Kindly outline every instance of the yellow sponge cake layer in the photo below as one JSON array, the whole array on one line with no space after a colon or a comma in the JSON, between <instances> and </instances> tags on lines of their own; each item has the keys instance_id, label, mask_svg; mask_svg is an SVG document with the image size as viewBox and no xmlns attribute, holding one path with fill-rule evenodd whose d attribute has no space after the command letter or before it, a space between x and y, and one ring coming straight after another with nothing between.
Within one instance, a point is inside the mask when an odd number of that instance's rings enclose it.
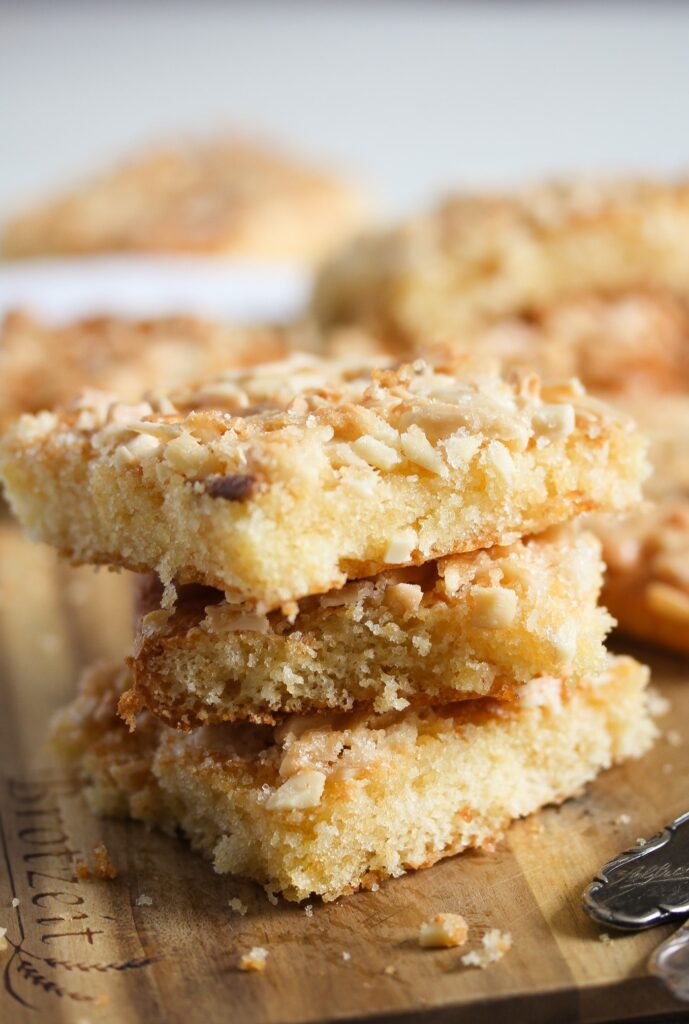
<instances>
[{"instance_id":1,"label":"yellow sponge cake layer","mask_svg":"<svg viewBox=\"0 0 689 1024\"><path fill-rule=\"evenodd\" d=\"M655 737L646 701L647 670L628 658L611 659L605 670L568 694L555 680L528 688L519 702L467 701L438 710L392 712L384 716L350 714L288 718L278 727L239 724L204 727L187 734L168 729L145 711L132 734L116 715L116 704L129 682L120 666L100 666L85 675L78 698L55 720L54 737L59 748L83 777L87 799L95 813L128 816L171 830L181 827L195 847L212 858L216 871L249 877L295 901L316 893L329 901L380 879L425 866L462 850L492 844L511 820L578 793L601 770L623 759L641 756Z\"/></svg>"},{"instance_id":2,"label":"yellow sponge cake layer","mask_svg":"<svg viewBox=\"0 0 689 1024\"><path fill-rule=\"evenodd\" d=\"M154 577L145 577L141 591L142 615L131 663L135 683L122 700L121 711L129 718L144 706L177 729L232 720L274 721L275 716L324 709L346 710L366 705L379 712L492 695L512 700L534 677L553 676L574 686L582 677L600 671L605 661L604 638L613 621L598 602L602 579L600 544L592 535L562 526L524 542L441 559L418 567L390 571L318 597L302 599L295 615L258 615L224 600L220 592L194 586L181 588L174 612L159 609L160 589Z\"/></svg>"}]
</instances>

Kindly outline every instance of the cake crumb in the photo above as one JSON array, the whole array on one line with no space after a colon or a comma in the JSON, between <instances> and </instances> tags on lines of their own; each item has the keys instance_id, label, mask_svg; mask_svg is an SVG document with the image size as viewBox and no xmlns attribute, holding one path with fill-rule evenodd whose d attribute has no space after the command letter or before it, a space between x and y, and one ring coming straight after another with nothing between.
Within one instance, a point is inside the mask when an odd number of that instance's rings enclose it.
<instances>
[{"instance_id":1,"label":"cake crumb","mask_svg":"<svg viewBox=\"0 0 689 1024\"><path fill-rule=\"evenodd\" d=\"M643 837L637 837L635 841L636 846L643 846L646 842L647 840Z\"/></svg>"},{"instance_id":2,"label":"cake crumb","mask_svg":"<svg viewBox=\"0 0 689 1024\"><path fill-rule=\"evenodd\" d=\"M612 942L611 936L605 932L601 932L598 937L600 942L604 944L608 944Z\"/></svg>"},{"instance_id":3,"label":"cake crumb","mask_svg":"<svg viewBox=\"0 0 689 1024\"><path fill-rule=\"evenodd\" d=\"M76 876L78 880L86 880L91 878L91 870L86 862L82 858L77 858L74 864Z\"/></svg>"},{"instance_id":4,"label":"cake crumb","mask_svg":"<svg viewBox=\"0 0 689 1024\"><path fill-rule=\"evenodd\" d=\"M498 961L508 952L512 945L512 935L508 932L502 932L498 929L492 929L482 936L482 949L473 950L463 956L460 960L464 966L474 966L485 970L490 964Z\"/></svg>"},{"instance_id":5,"label":"cake crumb","mask_svg":"<svg viewBox=\"0 0 689 1024\"><path fill-rule=\"evenodd\" d=\"M93 872L96 878L112 880L117 877L118 872L111 859L107 848L103 842L99 842L93 849L94 865Z\"/></svg>"},{"instance_id":6,"label":"cake crumb","mask_svg":"<svg viewBox=\"0 0 689 1024\"><path fill-rule=\"evenodd\" d=\"M150 906L154 903L151 897L144 894L140 894L136 899L135 904L138 906Z\"/></svg>"},{"instance_id":7,"label":"cake crumb","mask_svg":"<svg viewBox=\"0 0 689 1024\"><path fill-rule=\"evenodd\" d=\"M247 972L264 972L268 954L268 950L263 947L254 946L249 952L242 955L239 964L240 970Z\"/></svg>"},{"instance_id":8,"label":"cake crumb","mask_svg":"<svg viewBox=\"0 0 689 1024\"><path fill-rule=\"evenodd\" d=\"M20 902L19 898L15 897L11 900L11 906L12 908L16 908L19 906Z\"/></svg>"},{"instance_id":9,"label":"cake crumb","mask_svg":"<svg viewBox=\"0 0 689 1024\"><path fill-rule=\"evenodd\" d=\"M648 708L651 715L655 718L663 716L669 712L671 705L670 701L654 688L650 688L647 692Z\"/></svg>"},{"instance_id":10,"label":"cake crumb","mask_svg":"<svg viewBox=\"0 0 689 1024\"><path fill-rule=\"evenodd\" d=\"M371 884L370 889L371 892L375 892L379 891L381 885L377 882L375 882Z\"/></svg>"},{"instance_id":11,"label":"cake crumb","mask_svg":"<svg viewBox=\"0 0 689 1024\"><path fill-rule=\"evenodd\" d=\"M304 908L304 912L307 917L312 917L313 915L313 907L311 904L307 904Z\"/></svg>"},{"instance_id":12,"label":"cake crumb","mask_svg":"<svg viewBox=\"0 0 689 1024\"><path fill-rule=\"evenodd\" d=\"M425 948L448 948L463 945L468 939L469 929L466 921L460 914L440 914L422 924L419 933L419 945Z\"/></svg>"},{"instance_id":13,"label":"cake crumb","mask_svg":"<svg viewBox=\"0 0 689 1024\"><path fill-rule=\"evenodd\" d=\"M348 951L343 951L341 955L343 961L347 962L351 960L351 955Z\"/></svg>"},{"instance_id":14,"label":"cake crumb","mask_svg":"<svg viewBox=\"0 0 689 1024\"><path fill-rule=\"evenodd\" d=\"M631 821L631 816L627 813L621 813L613 820L613 824L617 826L621 826L628 825Z\"/></svg>"},{"instance_id":15,"label":"cake crumb","mask_svg":"<svg viewBox=\"0 0 689 1024\"><path fill-rule=\"evenodd\" d=\"M682 737L680 733L676 730L669 730L666 734L666 739L669 744L674 747L678 747L682 745Z\"/></svg>"},{"instance_id":16,"label":"cake crumb","mask_svg":"<svg viewBox=\"0 0 689 1024\"><path fill-rule=\"evenodd\" d=\"M93 847L92 854L93 861L92 865L78 857L75 862L75 872L79 880L86 880L92 877L104 880L112 880L117 877L118 872L111 859L105 844L101 841Z\"/></svg>"},{"instance_id":17,"label":"cake crumb","mask_svg":"<svg viewBox=\"0 0 689 1024\"><path fill-rule=\"evenodd\" d=\"M397 973L397 968L393 965L388 965L384 968L383 973L388 976L395 976Z\"/></svg>"},{"instance_id":18,"label":"cake crumb","mask_svg":"<svg viewBox=\"0 0 689 1024\"><path fill-rule=\"evenodd\" d=\"M274 906L278 906L278 898L276 894L272 891L267 888L265 890L266 896L270 904Z\"/></svg>"},{"instance_id":19,"label":"cake crumb","mask_svg":"<svg viewBox=\"0 0 689 1024\"><path fill-rule=\"evenodd\" d=\"M232 910L242 916L245 916L248 910L248 906L240 899L236 897L229 899L229 905Z\"/></svg>"}]
</instances>

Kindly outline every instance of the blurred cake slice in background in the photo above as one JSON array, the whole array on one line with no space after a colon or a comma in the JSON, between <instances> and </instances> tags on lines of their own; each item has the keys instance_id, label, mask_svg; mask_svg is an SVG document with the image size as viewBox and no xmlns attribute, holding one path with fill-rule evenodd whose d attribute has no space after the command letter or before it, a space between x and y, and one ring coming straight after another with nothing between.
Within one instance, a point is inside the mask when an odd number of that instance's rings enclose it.
<instances>
[{"instance_id":1,"label":"blurred cake slice in background","mask_svg":"<svg viewBox=\"0 0 689 1024\"><path fill-rule=\"evenodd\" d=\"M457 194L410 220L352 242L332 258L319 275L313 302L314 313L323 324L365 322L406 344L420 338L441 338L592 291L607 294L635 288L654 287L689 296L689 184L629 180L609 181L546 182L511 194Z\"/></svg>"},{"instance_id":2,"label":"blurred cake slice in background","mask_svg":"<svg viewBox=\"0 0 689 1024\"><path fill-rule=\"evenodd\" d=\"M281 358L288 353L289 343L287 332L279 328L263 327L233 327L193 317L169 317L140 321L114 317L101 317L78 321L62 326L52 326L17 311L5 317L0 333L0 428L22 413L34 413L70 403L87 388L104 390L125 401L136 401L147 391L164 392L228 369Z\"/></svg>"},{"instance_id":3,"label":"blurred cake slice in background","mask_svg":"<svg viewBox=\"0 0 689 1024\"><path fill-rule=\"evenodd\" d=\"M359 189L337 175L264 145L231 137L150 150L58 197L21 212L6 225L0 249L7 259L114 252L212 255L243 260L290 262L311 265L362 227L368 206Z\"/></svg>"}]
</instances>

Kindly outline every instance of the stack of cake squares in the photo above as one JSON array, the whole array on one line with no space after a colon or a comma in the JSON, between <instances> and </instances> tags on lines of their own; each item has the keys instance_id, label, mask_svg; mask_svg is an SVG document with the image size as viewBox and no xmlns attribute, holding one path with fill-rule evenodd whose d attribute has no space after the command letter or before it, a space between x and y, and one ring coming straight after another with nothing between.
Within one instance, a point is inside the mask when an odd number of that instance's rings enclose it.
<instances>
[{"instance_id":1,"label":"stack of cake squares","mask_svg":"<svg viewBox=\"0 0 689 1024\"><path fill-rule=\"evenodd\" d=\"M250 878L289 899L334 898L472 847L491 846L510 821L577 793L605 767L645 752L655 736L646 696L647 670L628 657L610 657L603 645L612 620L598 603L602 572L599 541L575 522L583 512L623 512L637 504L646 470L645 443L629 418L588 397L576 380L547 385L528 372L507 379L462 363L371 368L295 355L284 362L235 372L168 396L130 406L93 393L69 410L21 417L0 442L0 475L15 513L31 537L54 545L77 563L107 564L135 571L136 635L128 665L100 663L85 673L76 699L54 722L55 743L81 774L87 799L97 814L126 816L185 834L222 871Z\"/></svg>"}]
</instances>

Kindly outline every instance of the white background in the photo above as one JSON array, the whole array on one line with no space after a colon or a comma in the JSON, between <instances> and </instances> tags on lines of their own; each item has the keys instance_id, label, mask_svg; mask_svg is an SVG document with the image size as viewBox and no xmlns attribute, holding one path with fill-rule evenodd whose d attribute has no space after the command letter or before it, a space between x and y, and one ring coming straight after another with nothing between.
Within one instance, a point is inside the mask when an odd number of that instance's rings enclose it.
<instances>
[{"instance_id":1,"label":"white background","mask_svg":"<svg viewBox=\"0 0 689 1024\"><path fill-rule=\"evenodd\" d=\"M320 158L348 166L373 188L393 212L423 201L438 189L456 183L507 182L548 172L644 170L678 171L689 164L689 4L650 2L452 3L439 0L255 0L251 2L140 2L0 0L0 217L18 203L41 195L149 140L234 126L279 138Z\"/></svg>"}]
</instances>

